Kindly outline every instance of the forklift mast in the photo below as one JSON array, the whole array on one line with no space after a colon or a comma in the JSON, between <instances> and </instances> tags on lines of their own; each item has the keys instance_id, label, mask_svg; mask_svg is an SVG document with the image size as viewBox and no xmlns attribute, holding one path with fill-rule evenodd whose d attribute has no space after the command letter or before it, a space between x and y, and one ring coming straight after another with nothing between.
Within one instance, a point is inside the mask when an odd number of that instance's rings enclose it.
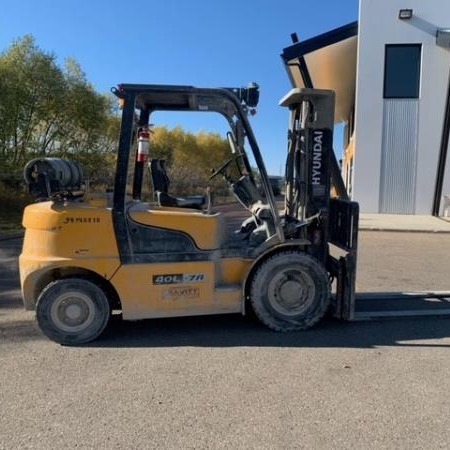
<instances>
[{"instance_id":1,"label":"forklift mast","mask_svg":"<svg viewBox=\"0 0 450 450\"><path fill-rule=\"evenodd\" d=\"M331 277L336 279L336 294L332 302L333 314L339 318L352 319L354 314L356 267L359 207L357 203L349 201L346 193L339 189L335 189L336 193L342 192L341 197L331 198L331 185L336 186L336 179L340 174L336 174L333 168L334 155L333 150L333 139L335 95L333 91L314 89L298 89L293 89L281 100L280 105L290 108L290 124L288 134L288 147L286 165L285 230L289 237L291 227L296 229L296 238L310 241L307 251L326 266ZM332 256L337 252L341 257ZM333 252L333 248L341 251Z\"/></svg>"},{"instance_id":2,"label":"forklift mast","mask_svg":"<svg viewBox=\"0 0 450 450\"><path fill-rule=\"evenodd\" d=\"M287 223L306 224L299 229L300 233L299 238L306 239L311 242L310 251L320 262L326 263L328 252L328 231L330 192L330 155L332 151L333 133L334 99L334 93L330 91L324 91L309 89L294 89L281 100L280 105L290 108L290 126L288 134L288 148L286 164L286 186L285 211Z\"/></svg>"}]
</instances>

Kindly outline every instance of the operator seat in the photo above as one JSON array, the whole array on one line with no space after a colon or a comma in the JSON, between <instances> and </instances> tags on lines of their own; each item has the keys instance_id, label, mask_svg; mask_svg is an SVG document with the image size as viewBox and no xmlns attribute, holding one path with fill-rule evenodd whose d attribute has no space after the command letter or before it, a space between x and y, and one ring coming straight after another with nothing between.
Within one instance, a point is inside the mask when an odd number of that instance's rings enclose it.
<instances>
[{"instance_id":1,"label":"operator seat","mask_svg":"<svg viewBox=\"0 0 450 450\"><path fill-rule=\"evenodd\" d=\"M157 197L157 201L159 206L177 207L184 208L202 209L202 208L206 203L206 199L203 195L184 197L182 198L169 195L168 192L170 181L165 168L165 160L161 159L152 159L149 164L149 168L152 180L154 191Z\"/></svg>"}]
</instances>

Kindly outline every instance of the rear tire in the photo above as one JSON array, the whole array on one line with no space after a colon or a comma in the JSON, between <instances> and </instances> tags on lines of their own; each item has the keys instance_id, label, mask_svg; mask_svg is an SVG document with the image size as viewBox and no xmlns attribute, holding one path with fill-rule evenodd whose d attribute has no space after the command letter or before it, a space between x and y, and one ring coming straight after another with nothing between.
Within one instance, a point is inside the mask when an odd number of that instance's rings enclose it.
<instances>
[{"instance_id":1,"label":"rear tire","mask_svg":"<svg viewBox=\"0 0 450 450\"><path fill-rule=\"evenodd\" d=\"M77 345L89 342L97 338L104 330L109 320L111 309L104 291L92 282L85 279L69 278L55 281L46 286L38 298L36 312L37 321L43 333L53 341L66 345Z\"/></svg>"},{"instance_id":2,"label":"rear tire","mask_svg":"<svg viewBox=\"0 0 450 450\"><path fill-rule=\"evenodd\" d=\"M292 251L286 251L272 256L262 262L253 277L250 287L250 300L254 311L259 320L271 329L277 331L290 331L307 329L315 324L323 317L329 306L330 298L330 287L327 272L317 261L308 255Z\"/></svg>"}]
</instances>

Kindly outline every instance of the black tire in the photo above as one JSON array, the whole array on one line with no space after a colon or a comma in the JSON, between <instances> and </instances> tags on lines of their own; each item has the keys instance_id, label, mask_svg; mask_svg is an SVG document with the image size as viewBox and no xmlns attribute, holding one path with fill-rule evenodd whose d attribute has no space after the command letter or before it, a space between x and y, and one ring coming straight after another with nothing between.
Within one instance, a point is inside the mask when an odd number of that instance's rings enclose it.
<instances>
[{"instance_id":1,"label":"black tire","mask_svg":"<svg viewBox=\"0 0 450 450\"><path fill-rule=\"evenodd\" d=\"M293 251L285 251L274 255L263 261L251 280L250 291L250 300L254 311L259 320L269 328L276 331L290 331L307 329L314 325L323 317L329 306L330 298L330 287L327 272L316 260L305 254Z\"/></svg>"},{"instance_id":2,"label":"black tire","mask_svg":"<svg viewBox=\"0 0 450 450\"><path fill-rule=\"evenodd\" d=\"M46 286L38 298L36 310L37 321L44 334L52 340L64 345L77 345L89 342L97 338L104 330L109 320L111 309L104 291L92 282L85 279L73 278L68 278L55 281Z\"/></svg>"}]
</instances>

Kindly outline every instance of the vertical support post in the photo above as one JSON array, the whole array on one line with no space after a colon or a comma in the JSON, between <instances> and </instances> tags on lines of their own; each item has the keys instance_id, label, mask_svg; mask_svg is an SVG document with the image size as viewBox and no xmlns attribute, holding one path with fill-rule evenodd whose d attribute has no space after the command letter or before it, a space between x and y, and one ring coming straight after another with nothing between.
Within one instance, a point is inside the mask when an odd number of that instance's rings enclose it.
<instances>
[{"instance_id":1,"label":"vertical support post","mask_svg":"<svg viewBox=\"0 0 450 450\"><path fill-rule=\"evenodd\" d=\"M433 216L439 216L439 212L440 208L442 193L445 171L447 156L447 152L449 143L450 129L450 74L448 87L445 114L442 133L440 150L436 178L435 191L433 204L433 208L432 212Z\"/></svg>"},{"instance_id":2,"label":"vertical support post","mask_svg":"<svg viewBox=\"0 0 450 450\"><path fill-rule=\"evenodd\" d=\"M127 173L133 135L133 126L135 106L135 92L124 92L124 105L122 114L121 129L117 160L112 213L115 232L121 262L127 262L131 255L131 250L129 245L125 209L125 203L127 180Z\"/></svg>"}]
</instances>

